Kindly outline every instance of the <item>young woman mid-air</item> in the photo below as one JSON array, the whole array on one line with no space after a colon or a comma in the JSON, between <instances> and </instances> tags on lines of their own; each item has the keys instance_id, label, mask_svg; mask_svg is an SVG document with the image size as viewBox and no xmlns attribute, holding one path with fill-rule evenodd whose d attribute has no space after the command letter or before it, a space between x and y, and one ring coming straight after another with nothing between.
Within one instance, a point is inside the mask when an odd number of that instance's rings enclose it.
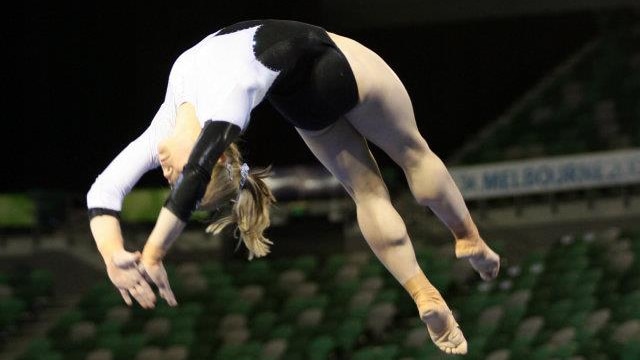
<instances>
[{"instance_id":1,"label":"young woman mid-air","mask_svg":"<svg viewBox=\"0 0 640 360\"><path fill-rule=\"evenodd\" d=\"M235 224L252 258L268 254L270 242L262 234L269 225L269 207L274 199L262 179L267 176L266 170L250 171L233 143L248 125L251 110L265 98L294 126L315 156L343 185L356 204L358 224L367 242L378 258L412 297L434 343L445 353L465 354L467 343L448 306L420 269L404 223L392 204L376 163L367 145L367 140L380 147L403 169L416 202L431 208L455 236L455 256L467 259L485 281L497 277L500 259L481 238L459 191L441 160L432 152L417 128L410 99L402 83L392 70L378 55L355 41L300 22L276 20L258 20L234 24L207 37L178 57L171 70L165 99L148 129L124 149L98 177L87 195L92 233L106 264L109 276L129 305L132 296L145 308L154 307L156 297L146 278L158 285L160 296L172 306L176 303L161 259L181 232L194 209L213 209L234 202L231 214L208 227L208 231L217 232L229 224ZM125 252L118 217L123 198L143 174L160 165L172 189L142 252Z\"/></svg>"}]
</instances>

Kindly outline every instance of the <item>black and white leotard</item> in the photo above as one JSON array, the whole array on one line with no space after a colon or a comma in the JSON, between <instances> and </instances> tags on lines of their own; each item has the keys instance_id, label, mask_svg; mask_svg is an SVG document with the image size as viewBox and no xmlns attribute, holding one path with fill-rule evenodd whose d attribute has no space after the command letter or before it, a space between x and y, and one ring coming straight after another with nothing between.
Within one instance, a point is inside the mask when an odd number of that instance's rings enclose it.
<instances>
[{"instance_id":1,"label":"black and white leotard","mask_svg":"<svg viewBox=\"0 0 640 360\"><path fill-rule=\"evenodd\" d=\"M281 20L256 20L234 24L208 36L178 57L170 72L165 99L146 131L124 149L97 178L87 195L87 208L120 211L124 197L144 173L159 166L157 147L160 141L170 135L175 125L177 107L186 102L193 105L201 126L208 120L229 122L245 130L249 122L251 111L265 98L293 125L302 129L317 130L328 126L356 105L358 98L358 91L354 76L345 57L322 28L298 22Z\"/></svg>"}]
</instances>

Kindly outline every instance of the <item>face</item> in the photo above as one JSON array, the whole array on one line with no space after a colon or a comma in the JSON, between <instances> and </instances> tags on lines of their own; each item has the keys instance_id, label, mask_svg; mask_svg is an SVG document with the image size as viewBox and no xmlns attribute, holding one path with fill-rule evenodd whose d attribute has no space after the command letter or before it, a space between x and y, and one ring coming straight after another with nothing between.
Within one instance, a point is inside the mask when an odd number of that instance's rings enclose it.
<instances>
[{"instance_id":1,"label":"face","mask_svg":"<svg viewBox=\"0 0 640 360\"><path fill-rule=\"evenodd\" d=\"M161 141L158 146L158 155L162 170L163 175L171 186L175 184L188 160L189 155L194 144L190 141L186 141L175 136L171 136Z\"/></svg>"},{"instance_id":2,"label":"face","mask_svg":"<svg viewBox=\"0 0 640 360\"><path fill-rule=\"evenodd\" d=\"M189 103L185 102L177 108L175 128L170 136L163 140L158 145L158 154L164 177L166 178L170 185L174 185L179 178L199 134L201 129L195 111L195 107Z\"/></svg>"},{"instance_id":3,"label":"face","mask_svg":"<svg viewBox=\"0 0 640 360\"><path fill-rule=\"evenodd\" d=\"M187 162L191 152L196 142L196 138L192 136L182 136L179 134L174 134L159 142L158 147L158 155L163 174L170 186L174 186L181 174L183 169ZM224 154L217 161L223 163L226 161Z\"/></svg>"}]
</instances>

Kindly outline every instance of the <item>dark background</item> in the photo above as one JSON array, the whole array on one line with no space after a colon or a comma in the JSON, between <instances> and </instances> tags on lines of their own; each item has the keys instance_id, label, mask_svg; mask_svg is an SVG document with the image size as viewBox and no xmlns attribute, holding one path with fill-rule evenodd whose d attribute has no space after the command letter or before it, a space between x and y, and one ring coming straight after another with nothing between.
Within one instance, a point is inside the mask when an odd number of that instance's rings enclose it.
<instances>
[{"instance_id":1,"label":"dark background","mask_svg":"<svg viewBox=\"0 0 640 360\"><path fill-rule=\"evenodd\" d=\"M13 95L18 88L18 100L3 95L4 120L10 131L2 136L6 163L0 181L0 192L40 189L85 192L99 173L120 150L147 127L163 98L170 67L179 54L222 26L252 18L284 18L310 22L359 41L377 52L395 69L411 94L419 127L433 149L445 159L503 111L543 76L597 33L597 18L594 13L586 12L423 24L409 26L356 28L347 24L334 24L316 2L272 1L255 2L192 2L188 4L121 4L110 2L85 3L81 5L24 3L20 13L8 23L10 28L8 43L12 45L7 53L10 64L2 76L5 90ZM241 145L250 164L282 166L315 162L293 129L264 102L253 112L252 121ZM159 171L143 177L142 185L161 185L163 181ZM382 166L390 165L389 159L374 148Z\"/></svg>"}]
</instances>

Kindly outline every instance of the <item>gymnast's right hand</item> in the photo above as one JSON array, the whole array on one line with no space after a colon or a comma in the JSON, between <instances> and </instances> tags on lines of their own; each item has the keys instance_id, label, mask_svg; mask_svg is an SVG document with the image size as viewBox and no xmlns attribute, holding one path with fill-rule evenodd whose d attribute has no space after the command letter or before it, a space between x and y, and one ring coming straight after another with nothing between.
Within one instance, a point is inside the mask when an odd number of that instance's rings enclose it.
<instances>
[{"instance_id":1,"label":"gymnast's right hand","mask_svg":"<svg viewBox=\"0 0 640 360\"><path fill-rule=\"evenodd\" d=\"M152 282L157 286L160 298L165 299L169 306L177 306L177 302L170 285L167 273L162 261L162 257L157 250L154 250L154 247L147 244L144 249L141 261L139 265L139 272L145 277L147 281Z\"/></svg>"},{"instance_id":2,"label":"gymnast's right hand","mask_svg":"<svg viewBox=\"0 0 640 360\"><path fill-rule=\"evenodd\" d=\"M155 295L151 287L139 270L138 266L141 256L140 252L129 252L123 249L114 251L111 257L111 261L106 262L107 271L109 278L119 291L124 300L127 305L132 306L131 296L145 309L153 308L155 303Z\"/></svg>"}]
</instances>

